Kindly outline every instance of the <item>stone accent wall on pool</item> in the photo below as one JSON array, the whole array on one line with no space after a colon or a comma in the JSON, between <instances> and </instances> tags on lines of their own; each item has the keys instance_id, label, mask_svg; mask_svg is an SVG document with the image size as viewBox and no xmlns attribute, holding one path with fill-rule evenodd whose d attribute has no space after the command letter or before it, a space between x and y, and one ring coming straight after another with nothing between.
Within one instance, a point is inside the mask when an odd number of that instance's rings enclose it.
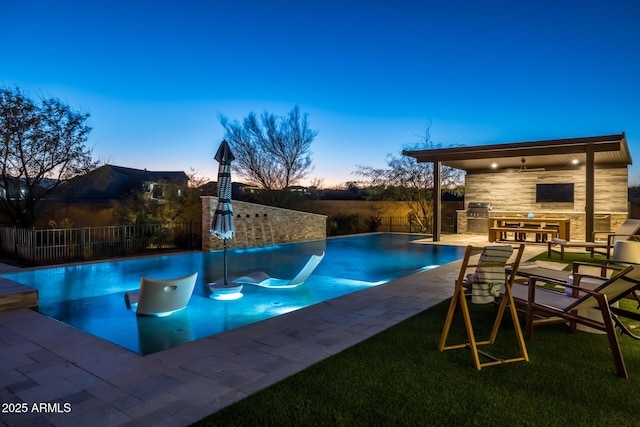
<instances>
[{"instance_id":1,"label":"stone accent wall on pool","mask_svg":"<svg viewBox=\"0 0 640 427\"><path fill-rule=\"evenodd\" d=\"M255 247L281 243L320 239L326 238L326 217L327 216L238 201L232 201L236 234L233 238L228 240L228 248L234 248ZM202 200L202 251L218 250L223 248L223 241L212 235L209 231L214 211L217 204L217 197L205 196Z\"/></svg>"}]
</instances>

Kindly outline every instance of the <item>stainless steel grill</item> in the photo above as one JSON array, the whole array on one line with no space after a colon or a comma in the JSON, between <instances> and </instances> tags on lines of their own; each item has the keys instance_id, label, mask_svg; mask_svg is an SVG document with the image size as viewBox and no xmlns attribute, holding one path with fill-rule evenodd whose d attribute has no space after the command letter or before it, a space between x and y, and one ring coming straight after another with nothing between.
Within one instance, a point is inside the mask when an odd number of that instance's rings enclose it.
<instances>
[{"instance_id":1,"label":"stainless steel grill","mask_svg":"<svg viewBox=\"0 0 640 427\"><path fill-rule=\"evenodd\" d=\"M467 209L467 232L474 233L484 233L488 231L488 223L489 211L492 209L491 202L470 202Z\"/></svg>"}]
</instances>

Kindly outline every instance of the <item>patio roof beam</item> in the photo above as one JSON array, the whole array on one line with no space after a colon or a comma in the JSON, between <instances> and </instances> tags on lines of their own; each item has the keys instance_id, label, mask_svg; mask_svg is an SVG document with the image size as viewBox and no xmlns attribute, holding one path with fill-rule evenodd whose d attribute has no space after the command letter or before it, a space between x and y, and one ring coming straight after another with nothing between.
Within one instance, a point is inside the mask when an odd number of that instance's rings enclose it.
<instances>
[{"instance_id":1,"label":"patio roof beam","mask_svg":"<svg viewBox=\"0 0 640 427\"><path fill-rule=\"evenodd\" d=\"M586 189L585 194L585 240L590 242L594 241L593 233L595 226L595 163L594 146L586 146L586 159L585 182Z\"/></svg>"},{"instance_id":2,"label":"patio roof beam","mask_svg":"<svg viewBox=\"0 0 640 427\"><path fill-rule=\"evenodd\" d=\"M470 158L479 159L487 159L511 157L544 156L549 155L586 153L587 146L591 146L594 152L601 152L620 151L621 147L621 142L619 141L603 142L596 144L577 144L573 145L559 144L545 144L541 146L500 147L492 146L458 147L447 149L438 149L438 153L429 150L403 151L403 154L415 158L419 162L433 162L437 158L444 161L455 160L465 160Z\"/></svg>"},{"instance_id":3,"label":"patio roof beam","mask_svg":"<svg viewBox=\"0 0 640 427\"><path fill-rule=\"evenodd\" d=\"M433 166L434 176L434 189L432 197L433 203L433 211L432 234L434 242L440 241L441 229L441 162L437 159L436 159Z\"/></svg>"}]
</instances>

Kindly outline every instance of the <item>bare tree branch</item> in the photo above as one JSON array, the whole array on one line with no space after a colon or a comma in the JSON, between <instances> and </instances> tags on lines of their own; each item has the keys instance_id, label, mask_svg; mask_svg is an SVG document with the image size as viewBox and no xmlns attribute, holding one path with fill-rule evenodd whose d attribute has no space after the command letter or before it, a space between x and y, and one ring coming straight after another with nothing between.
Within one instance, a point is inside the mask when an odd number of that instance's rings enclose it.
<instances>
[{"instance_id":1,"label":"bare tree branch","mask_svg":"<svg viewBox=\"0 0 640 427\"><path fill-rule=\"evenodd\" d=\"M301 114L298 105L285 117L278 116L265 112L258 118L252 111L240 124L237 120L231 123L221 115L219 119L226 132L225 137L232 147L236 160L234 164L234 170L251 184L266 190L284 190L297 183L307 175L311 168L312 162L310 150L310 146L318 131L310 129L306 114Z\"/></svg>"},{"instance_id":2,"label":"bare tree branch","mask_svg":"<svg viewBox=\"0 0 640 427\"><path fill-rule=\"evenodd\" d=\"M52 191L65 180L78 174L89 171L98 165L91 159L91 150L84 146L91 128L84 123L90 115L75 112L56 99L43 99L38 105L18 90L0 89L0 156L2 160L2 187L0 191L0 203L11 220L17 225L29 226L34 222L36 205L44 196Z\"/></svg>"},{"instance_id":3,"label":"bare tree branch","mask_svg":"<svg viewBox=\"0 0 640 427\"><path fill-rule=\"evenodd\" d=\"M367 179L370 185L383 188L387 192L392 194L394 199L403 201L410 211L413 218L424 232L429 230L433 214L432 204L433 200L433 163L419 163L413 158L398 154L388 154L386 160L387 168L374 168L370 166L363 166L359 165L354 173ZM455 192L460 191L462 183L462 171L444 166L441 171L441 184L444 191ZM408 150L432 149L440 147L431 141L430 128L428 127L418 143L403 147Z\"/></svg>"}]
</instances>

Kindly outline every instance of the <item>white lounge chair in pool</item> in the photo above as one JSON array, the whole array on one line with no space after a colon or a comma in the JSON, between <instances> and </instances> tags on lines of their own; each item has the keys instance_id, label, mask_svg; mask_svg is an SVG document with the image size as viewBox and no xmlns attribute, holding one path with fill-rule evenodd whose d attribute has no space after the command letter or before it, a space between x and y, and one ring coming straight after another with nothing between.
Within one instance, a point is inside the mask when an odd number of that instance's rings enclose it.
<instances>
[{"instance_id":1,"label":"white lounge chair in pool","mask_svg":"<svg viewBox=\"0 0 640 427\"><path fill-rule=\"evenodd\" d=\"M287 279L275 278L262 271L253 272L235 279L232 281L241 284L248 284L265 287L274 288L292 288L301 285L315 269L322 260L324 256L324 252L319 255L311 255L308 261L295 277L291 279Z\"/></svg>"},{"instance_id":2,"label":"white lounge chair in pool","mask_svg":"<svg viewBox=\"0 0 640 427\"><path fill-rule=\"evenodd\" d=\"M125 293L125 301L128 308L135 308L137 315L144 315L162 317L167 316L177 311L185 308L189 301L194 289L198 273L197 272L188 276L174 279L168 279L166 280L141 277L140 291Z\"/></svg>"}]
</instances>

